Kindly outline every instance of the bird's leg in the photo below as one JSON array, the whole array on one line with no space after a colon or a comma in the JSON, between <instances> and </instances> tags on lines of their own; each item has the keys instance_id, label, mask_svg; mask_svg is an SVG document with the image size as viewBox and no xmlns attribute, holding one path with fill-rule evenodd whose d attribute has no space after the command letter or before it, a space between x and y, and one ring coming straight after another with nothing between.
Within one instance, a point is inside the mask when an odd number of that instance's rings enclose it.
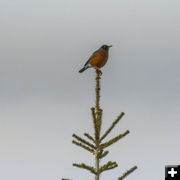
<instances>
[{"instance_id":1,"label":"bird's leg","mask_svg":"<svg viewBox=\"0 0 180 180\"><path fill-rule=\"evenodd\" d=\"M94 68L99 72L100 76L102 75L102 71L98 68Z\"/></svg>"}]
</instances>

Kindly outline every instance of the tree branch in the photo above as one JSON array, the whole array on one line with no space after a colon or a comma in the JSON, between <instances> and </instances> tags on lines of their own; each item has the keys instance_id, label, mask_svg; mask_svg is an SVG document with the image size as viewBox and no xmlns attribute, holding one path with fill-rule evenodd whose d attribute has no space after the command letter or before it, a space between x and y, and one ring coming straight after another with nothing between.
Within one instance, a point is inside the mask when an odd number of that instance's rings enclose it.
<instances>
[{"instance_id":1,"label":"tree branch","mask_svg":"<svg viewBox=\"0 0 180 180\"><path fill-rule=\"evenodd\" d=\"M94 153L94 150L90 148L89 147L84 145L81 143L79 143L73 140L72 143L83 148L92 153Z\"/></svg>"},{"instance_id":2,"label":"tree branch","mask_svg":"<svg viewBox=\"0 0 180 180\"><path fill-rule=\"evenodd\" d=\"M110 127L104 134L100 139L100 142L108 135L115 126L120 120L124 115L124 112L122 112L112 124Z\"/></svg>"},{"instance_id":3,"label":"tree branch","mask_svg":"<svg viewBox=\"0 0 180 180\"><path fill-rule=\"evenodd\" d=\"M91 173L96 174L95 169L94 167L90 166L87 165L83 163L79 164L73 163L73 166L80 168L82 168L90 171Z\"/></svg>"},{"instance_id":4,"label":"tree branch","mask_svg":"<svg viewBox=\"0 0 180 180\"><path fill-rule=\"evenodd\" d=\"M89 139L95 143L95 141L93 137L87 133L84 133L84 137L85 136Z\"/></svg>"},{"instance_id":5,"label":"tree branch","mask_svg":"<svg viewBox=\"0 0 180 180\"><path fill-rule=\"evenodd\" d=\"M100 170L100 173L104 171L112 169L117 167L118 166L116 162L112 162L110 161L108 162L104 165L100 167L99 172Z\"/></svg>"},{"instance_id":6,"label":"tree branch","mask_svg":"<svg viewBox=\"0 0 180 180\"><path fill-rule=\"evenodd\" d=\"M95 149L95 146L84 139L80 137L75 134L71 135L79 141L85 144L94 149Z\"/></svg>"},{"instance_id":7,"label":"tree branch","mask_svg":"<svg viewBox=\"0 0 180 180\"><path fill-rule=\"evenodd\" d=\"M96 116L95 109L93 106L91 109L93 119L94 131L95 140L99 139L98 138L98 128Z\"/></svg>"},{"instance_id":8,"label":"tree branch","mask_svg":"<svg viewBox=\"0 0 180 180\"><path fill-rule=\"evenodd\" d=\"M131 173L138 168L136 167L138 166L135 166L133 167L127 171L120 177L119 176L118 180L122 180Z\"/></svg>"},{"instance_id":9,"label":"tree branch","mask_svg":"<svg viewBox=\"0 0 180 180\"><path fill-rule=\"evenodd\" d=\"M105 157L109 152L110 151L105 151L98 157L101 159Z\"/></svg>"},{"instance_id":10,"label":"tree branch","mask_svg":"<svg viewBox=\"0 0 180 180\"><path fill-rule=\"evenodd\" d=\"M99 103L100 99L100 81L101 71L98 69L96 69L96 109L97 111L100 107Z\"/></svg>"},{"instance_id":11,"label":"tree branch","mask_svg":"<svg viewBox=\"0 0 180 180\"><path fill-rule=\"evenodd\" d=\"M103 149L111 145L116 142L120 139L122 138L129 133L129 131L128 129L125 133L121 134L110 140L105 143L101 144L99 148L102 149Z\"/></svg>"}]
</instances>

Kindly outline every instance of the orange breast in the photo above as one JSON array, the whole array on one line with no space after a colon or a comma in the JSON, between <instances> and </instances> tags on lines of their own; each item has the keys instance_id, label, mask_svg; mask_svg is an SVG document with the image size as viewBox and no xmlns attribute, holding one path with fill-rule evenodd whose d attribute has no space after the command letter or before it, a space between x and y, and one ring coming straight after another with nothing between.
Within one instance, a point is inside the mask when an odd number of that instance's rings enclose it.
<instances>
[{"instance_id":1,"label":"orange breast","mask_svg":"<svg viewBox=\"0 0 180 180\"><path fill-rule=\"evenodd\" d=\"M91 65L91 66L99 68L103 67L106 63L108 58L108 51L100 50L101 51L97 52L95 56L91 58L89 62Z\"/></svg>"}]
</instances>

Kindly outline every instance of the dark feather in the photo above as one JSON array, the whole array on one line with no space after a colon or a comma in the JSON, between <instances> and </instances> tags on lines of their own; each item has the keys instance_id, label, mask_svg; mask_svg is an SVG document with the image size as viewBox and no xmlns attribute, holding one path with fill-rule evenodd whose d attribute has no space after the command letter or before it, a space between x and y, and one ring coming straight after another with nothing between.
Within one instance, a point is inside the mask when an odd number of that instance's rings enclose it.
<instances>
[{"instance_id":1,"label":"dark feather","mask_svg":"<svg viewBox=\"0 0 180 180\"><path fill-rule=\"evenodd\" d=\"M78 71L80 72L78 73L81 73L85 71L85 70L89 68L90 67L86 66L84 67Z\"/></svg>"}]
</instances>

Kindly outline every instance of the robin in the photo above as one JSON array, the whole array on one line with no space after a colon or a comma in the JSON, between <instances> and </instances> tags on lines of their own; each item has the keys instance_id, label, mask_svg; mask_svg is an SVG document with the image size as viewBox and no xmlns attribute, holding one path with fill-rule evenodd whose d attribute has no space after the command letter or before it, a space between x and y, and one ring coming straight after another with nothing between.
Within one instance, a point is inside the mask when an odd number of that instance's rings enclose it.
<instances>
[{"instance_id":1,"label":"robin","mask_svg":"<svg viewBox=\"0 0 180 180\"><path fill-rule=\"evenodd\" d=\"M87 69L93 67L96 69L99 69L103 67L106 63L108 59L108 51L110 47L112 47L111 45L107 46L109 45L105 45L101 46L98 50L93 53L85 64L83 68L80 71L79 69L79 73L81 73L85 71Z\"/></svg>"}]
</instances>

